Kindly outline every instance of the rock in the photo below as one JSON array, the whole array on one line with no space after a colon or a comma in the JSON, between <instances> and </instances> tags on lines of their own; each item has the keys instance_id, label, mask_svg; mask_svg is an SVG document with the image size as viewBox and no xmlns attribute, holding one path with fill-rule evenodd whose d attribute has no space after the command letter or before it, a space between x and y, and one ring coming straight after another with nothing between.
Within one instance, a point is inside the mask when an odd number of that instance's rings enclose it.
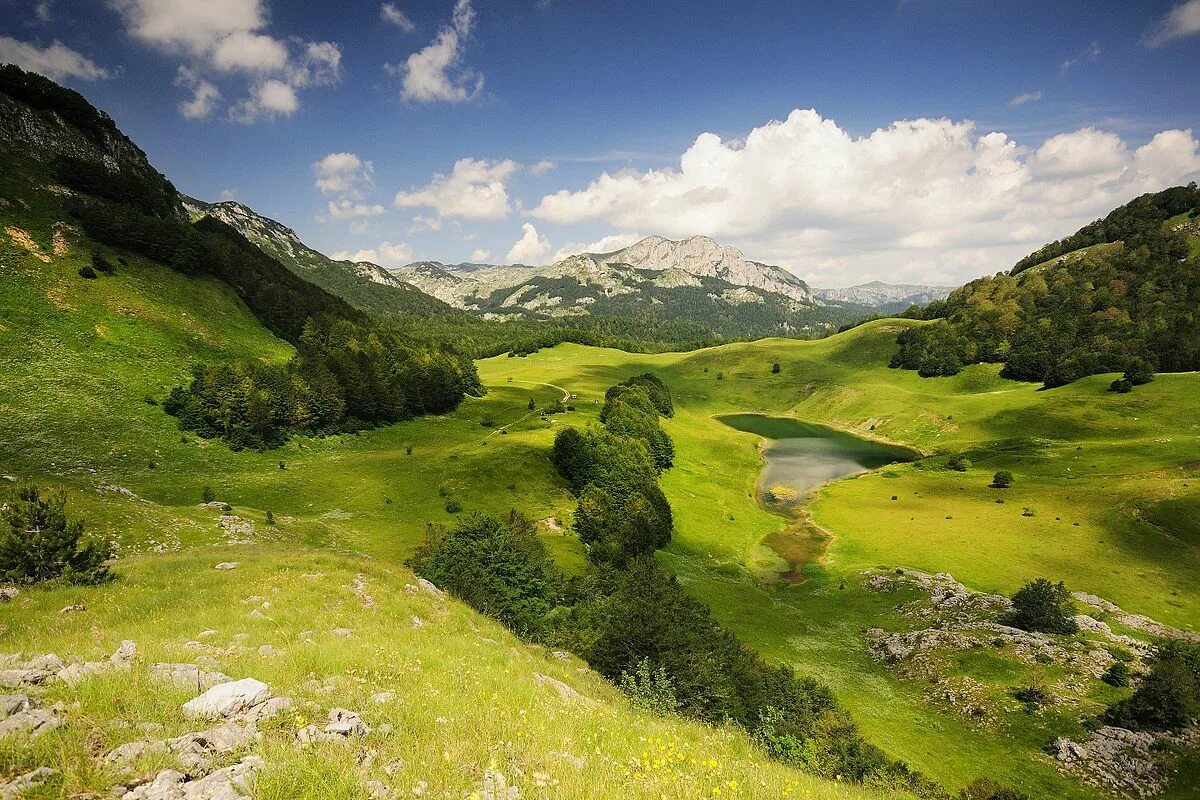
<instances>
[{"instance_id":1,"label":"rock","mask_svg":"<svg viewBox=\"0 0 1200 800\"><path fill-rule=\"evenodd\" d=\"M181 755L189 766L203 766L211 756L230 753L247 746L256 740L257 732L252 725L245 726L232 723L224 723L209 729L198 732L192 732L167 740L166 745L171 752Z\"/></svg>"},{"instance_id":2,"label":"rock","mask_svg":"<svg viewBox=\"0 0 1200 800\"><path fill-rule=\"evenodd\" d=\"M118 648L110 658L110 662L119 669L127 670L131 668L133 661L136 656L137 652L136 644L129 640L123 640Z\"/></svg>"},{"instance_id":3,"label":"rock","mask_svg":"<svg viewBox=\"0 0 1200 800\"><path fill-rule=\"evenodd\" d=\"M166 770L159 772L152 782L143 784L124 794L124 800L250 800L255 774L263 768L263 760L255 756L248 756L235 765L219 770L199 779L188 781L184 774L174 770Z\"/></svg>"},{"instance_id":4,"label":"rock","mask_svg":"<svg viewBox=\"0 0 1200 800\"><path fill-rule=\"evenodd\" d=\"M343 742L347 741L347 737L337 734L325 732L315 725L308 725L296 732L296 741L301 745L306 745L323 742Z\"/></svg>"},{"instance_id":5,"label":"rock","mask_svg":"<svg viewBox=\"0 0 1200 800\"><path fill-rule=\"evenodd\" d=\"M53 674L45 670L33 669L6 669L0 671L0 687L7 688L15 688L38 685L45 682Z\"/></svg>"},{"instance_id":6,"label":"rock","mask_svg":"<svg viewBox=\"0 0 1200 800\"><path fill-rule=\"evenodd\" d=\"M183 663L159 663L151 666L150 671L151 676L168 682L181 688L194 688L199 692L205 691L219 684L232 682L232 678L220 672L203 670L198 665Z\"/></svg>"},{"instance_id":7,"label":"rock","mask_svg":"<svg viewBox=\"0 0 1200 800\"><path fill-rule=\"evenodd\" d=\"M275 717L280 713L294 704L292 698L282 697L269 699L265 702L250 708L240 714L237 718L248 723L255 723Z\"/></svg>"},{"instance_id":8,"label":"rock","mask_svg":"<svg viewBox=\"0 0 1200 800\"><path fill-rule=\"evenodd\" d=\"M74 685L91 676L101 674L112 668L111 662L84 662L71 664L56 674L58 678L70 685Z\"/></svg>"},{"instance_id":9,"label":"rock","mask_svg":"<svg viewBox=\"0 0 1200 800\"><path fill-rule=\"evenodd\" d=\"M349 628L339 627L332 630L333 635L343 638L347 638L353 635L354 631Z\"/></svg>"},{"instance_id":10,"label":"rock","mask_svg":"<svg viewBox=\"0 0 1200 800\"><path fill-rule=\"evenodd\" d=\"M363 721L358 713L339 708L330 709L329 715L330 723L324 728L324 732L344 736L365 736L371 730Z\"/></svg>"},{"instance_id":11,"label":"rock","mask_svg":"<svg viewBox=\"0 0 1200 800\"><path fill-rule=\"evenodd\" d=\"M0 587L0 602L6 603L12 601L20 594L20 590L15 587Z\"/></svg>"},{"instance_id":12,"label":"rock","mask_svg":"<svg viewBox=\"0 0 1200 800\"><path fill-rule=\"evenodd\" d=\"M423 627L428 624L422 617L415 615L411 617L411 623L412 627L417 628Z\"/></svg>"},{"instance_id":13,"label":"rock","mask_svg":"<svg viewBox=\"0 0 1200 800\"><path fill-rule=\"evenodd\" d=\"M418 578L417 585L420 591L438 598L444 598L444 592L431 582L424 578Z\"/></svg>"},{"instance_id":14,"label":"rock","mask_svg":"<svg viewBox=\"0 0 1200 800\"><path fill-rule=\"evenodd\" d=\"M391 702L395 697L395 693L391 691L384 691L372 695L370 699L373 704L385 704Z\"/></svg>"},{"instance_id":15,"label":"rock","mask_svg":"<svg viewBox=\"0 0 1200 800\"><path fill-rule=\"evenodd\" d=\"M264 644L258 648L258 653L260 656L269 658L279 654L270 644Z\"/></svg>"},{"instance_id":16,"label":"rock","mask_svg":"<svg viewBox=\"0 0 1200 800\"><path fill-rule=\"evenodd\" d=\"M27 669L43 671L55 673L63 669L66 665L57 654L50 653L32 658L23 666Z\"/></svg>"},{"instance_id":17,"label":"rock","mask_svg":"<svg viewBox=\"0 0 1200 800\"><path fill-rule=\"evenodd\" d=\"M62 715L55 709L30 708L11 715L0 722L0 739L6 738L10 736L23 736L30 739L35 738L56 728L62 724Z\"/></svg>"},{"instance_id":18,"label":"rock","mask_svg":"<svg viewBox=\"0 0 1200 800\"><path fill-rule=\"evenodd\" d=\"M254 679L246 679L219 684L183 705L183 712L186 717L213 719L231 717L266 701L271 697L268 685Z\"/></svg>"},{"instance_id":19,"label":"rock","mask_svg":"<svg viewBox=\"0 0 1200 800\"><path fill-rule=\"evenodd\" d=\"M16 800L25 796L27 792L40 786L58 773L54 770L46 767L40 767L16 777L6 783L0 784L0 800Z\"/></svg>"},{"instance_id":20,"label":"rock","mask_svg":"<svg viewBox=\"0 0 1200 800\"><path fill-rule=\"evenodd\" d=\"M594 707L598 705L595 701L584 696L568 685L554 678L538 673L534 673L535 680L539 686L548 686L556 691L560 698L569 703L580 703L589 707Z\"/></svg>"},{"instance_id":21,"label":"rock","mask_svg":"<svg viewBox=\"0 0 1200 800\"><path fill-rule=\"evenodd\" d=\"M396 796L389 787L377 780L372 780L363 784L368 796L373 800L393 800Z\"/></svg>"},{"instance_id":22,"label":"rock","mask_svg":"<svg viewBox=\"0 0 1200 800\"><path fill-rule=\"evenodd\" d=\"M81 603L79 604L74 604L68 605L61 609L59 613L62 614L66 614L86 611L86 606Z\"/></svg>"},{"instance_id":23,"label":"rock","mask_svg":"<svg viewBox=\"0 0 1200 800\"><path fill-rule=\"evenodd\" d=\"M39 707L39 702L25 695L15 694L10 695L0 695L0 719L6 718L14 714L30 709Z\"/></svg>"},{"instance_id":24,"label":"rock","mask_svg":"<svg viewBox=\"0 0 1200 800\"><path fill-rule=\"evenodd\" d=\"M167 752L167 744L162 741L136 741L120 745L105 755L105 761L114 764L130 764L147 755Z\"/></svg>"},{"instance_id":25,"label":"rock","mask_svg":"<svg viewBox=\"0 0 1200 800\"><path fill-rule=\"evenodd\" d=\"M1167 778L1154 755L1155 746L1161 740L1170 738L1163 734L1136 732L1112 726L1105 726L1096 731L1088 741L1080 743L1061 738L1055 740L1052 752L1064 770L1080 778L1088 784L1125 796L1149 796L1158 793L1164 788Z\"/></svg>"},{"instance_id":26,"label":"rock","mask_svg":"<svg viewBox=\"0 0 1200 800\"><path fill-rule=\"evenodd\" d=\"M238 567L240 562L223 562L216 564L214 568L218 570L233 570Z\"/></svg>"}]
</instances>

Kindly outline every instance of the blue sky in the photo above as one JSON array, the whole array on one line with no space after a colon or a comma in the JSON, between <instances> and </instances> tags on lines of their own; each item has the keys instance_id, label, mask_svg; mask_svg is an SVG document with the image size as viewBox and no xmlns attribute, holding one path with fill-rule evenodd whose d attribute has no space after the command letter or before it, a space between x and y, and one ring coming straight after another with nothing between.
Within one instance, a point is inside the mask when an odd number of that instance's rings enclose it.
<instances>
[{"instance_id":1,"label":"blue sky","mask_svg":"<svg viewBox=\"0 0 1200 800\"><path fill-rule=\"evenodd\" d=\"M545 262L582 247L612 249L641 235L710 235L822 286L871 280L955 283L1004 268L1020 256L1138 194L1200 176L1200 2L1005 2L966 0L699 3L562 0L461 0L323 3L246 0L0 0L0 60L14 60L65 82L108 111L181 190L203 199L234 198L293 227L318 250L395 265L409 259Z\"/></svg>"}]
</instances>

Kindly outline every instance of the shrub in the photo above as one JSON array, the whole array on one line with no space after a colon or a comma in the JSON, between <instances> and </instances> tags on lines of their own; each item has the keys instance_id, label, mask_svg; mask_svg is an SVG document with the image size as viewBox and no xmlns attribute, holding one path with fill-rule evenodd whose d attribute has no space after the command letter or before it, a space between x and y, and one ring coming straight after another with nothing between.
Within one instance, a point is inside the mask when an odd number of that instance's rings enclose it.
<instances>
[{"instance_id":1,"label":"shrub","mask_svg":"<svg viewBox=\"0 0 1200 800\"><path fill-rule=\"evenodd\" d=\"M1012 486L1014 482L1014 477L1012 472L1007 470L1002 470L995 473L991 484L989 485L993 488L1008 488Z\"/></svg>"},{"instance_id":2,"label":"shrub","mask_svg":"<svg viewBox=\"0 0 1200 800\"><path fill-rule=\"evenodd\" d=\"M772 366L771 371L772 374L779 374L781 371L781 367L779 362L775 362Z\"/></svg>"},{"instance_id":3,"label":"shrub","mask_svg":"<svg viewBox=\"0 0 1200 800\"><path fill-rule=\"evenodd\" d=\"M1115 661L1108 669L1102 677L1103 682L1115 687L1124 687L1129 685L1131 672L1127 664L1122 661Z\"/></svg>"},{"instance_id":4,"label":"shrub","mask_svg":"<svg viewBox=\"0 0 1200 800\"><path fill-rule=\"evenodd\" d=\"M534 639L542 629L545 617L560 592L553 565L532 521L514 511L504 519L478 513L467 516L449 531L430 525L427 536L408 563L415 571L479 611L496 619L521 636Z\"/></svg>"},{"instance_id":5,"label":"shrub","mask_svg":"<svg viewBox=\"0 0 1200 800\"><path fill-rule=\"evenodd\" d=\"M1022 687L1014 691L1014 698L1025 704L1028 710L1034 710L1049 700L1049 693L1042 687L1038 685L1029 685L1031 686Z\"/></svg>"},{"instance_id":6,"label":"shrub","mask_svg":"<svg viewBox=\"0 0 1200 800\"><path fill-rule=\"evenodd\" d=\"M205 486L202 491L201 498L202 503L211 503L215 501L215 494L213 490L210 486Z\"/></svg>"},{"instance_id":7,"label":"shrub","mask_svg":"<svg viewBox=\"0 0 1200 800\"><path fill-rule=\"evenodd\" d=\"M1013 610L1003 619L1006 624L1029 631L1059 634L1073 634L1078 631L1070 594L1063 582L1055 584L1043 577L1026 584L1012 596Z\"/></svg>"},{"instance_id":8,"label":"shrub","mask_svg":"<svg viewBox=\"0 0 1200 800\"><path fill-rule=\"evenodd\" d=\"M971 467L971 461L964 456L960 455L956 455L947 462L947 468L954 471L965 472Z\"/></svg>"},{"instance_id":9,"label":"shrub","mask_svg":"<svg viewBox=\"0 0 1200 800\"><path fill-rule=\"evenodd\" d=\"M1132 391L1133 383L1128 380L1123 378L1112 381L1109 387L1109 392L1122 393L1128 393Z\"/></svg>"},{"instance_id":10,"label":"shrub","mask_svg":"<svg viewBox=\"0 0 1200 800\"><path fill-rule=\"evenodd\" d=\"M482 419L480 423L481 427L488 428L494 427L495 423L493 419L489 416Z\"/></svg>"},{"instance_id":11,"label":"shrub","mask_svg":"<svg viewBox=\"0 0 1200 800\"><path fill-rule=\"evenodd\" d=\"M92 280L98 278L97 274L93 268L89 266L85 266L78 270L78 275L82 278Z\"/></svg>"},{"instance_id":12,"label":"shrub","mask_svg":"<svg viewBox=\"0 0 1200 800\"><path fill-rule=\"evenodd\" d=\"M93 252L91 260L93 269L104 274L109 275L114 274L114 268L111 263L104 256L97 252Z\"/></svg>"},{"instance_id":13,"label":"shrub","mask_svg":"<svg viewBox=\"0 0 1200 800\"><path fill-rule=\"evenodd\" d=\"M527 408L532 411L536 408L536 402L531 396L528 402Z\"/></svg>"},{"instance_id":14,"label":"shrub","mask_svg":"<svg viewBox=\"0 0 1200 800\"><path fill-rule=\"evenodd\" d=\"M641 659L635 670L623 672L617 685L628 696L635 707L660 715L665 715L676 712L678 705L673 683L664 668L652 669L649 659Z\"/></svg>"},{"instance_id":15,"label":"shrub","mask_svg":"<svg viewBox=\"0 0 1200 800\"><path fill-rule=\"evenodd\" d=\"M455 499L451 498L446 501L445 506L446 511L451 514L459 514L462 510L461 503Z\"/></svg>"},{"instance_id":16,"label":"shrub","mask_svg":"<svg viewBox=\"0 0 1200 800\"><path fill-rule=\"evenodd\" d=\"M4 505L0 514L0 579L13 583L26 584L55 580L84 585L95 585L109 580L111 575L105 563L114 553L110 542L84 536L84 523L79 520L68 520L66 513L66 496L62 490L44 498L36 486L24 486L19 489L14 500Z\"/></svg>"},{"instance_id":17,"label":"shrub","mask_svg":"<svg viewBox=\"0 0 1200 800\"><path fill-rule=\"evenodd\" d=\"M976 779L959 793L957 800L1028 800L1028 796L988 779Z\"/></svg>"},{"instance_id":18,"label":"shrub","mask_svg":"<svg viewBox=\"0 0 1200 800\"><path fill-rule=\"evenodd\" d=\"M265 521L267 525L275 525L275 518L271 510L266 510L266 516Z\"/></svg>"}]
</instances>

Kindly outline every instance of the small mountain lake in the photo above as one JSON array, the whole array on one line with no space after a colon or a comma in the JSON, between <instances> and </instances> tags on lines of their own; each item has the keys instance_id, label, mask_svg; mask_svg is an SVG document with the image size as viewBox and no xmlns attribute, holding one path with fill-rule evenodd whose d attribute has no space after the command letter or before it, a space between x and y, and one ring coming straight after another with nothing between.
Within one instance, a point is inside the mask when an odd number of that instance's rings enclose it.
<instances>
[{"instance_id":1,"label":"small mountain lake","mask_svg":"<svg viewBox=\"0 0 1200 800\"><path fill-rule=\"evenodd\" d=\"M760 414L742 413L717 416L718 421L740 431L755 434L767 440L761 449L765 464L756 482L758 502L764 509L788 518L793 524L764 538L751 558L752 567L792 583L805 581L804 568L820 558L828 544L828 534L811 522L803 506L817 488L830 481L863 473L890 464L915 460L920 454L907 448L868 440L843 431L790 418L772 417Z\"/></svg>"}]
</instances>

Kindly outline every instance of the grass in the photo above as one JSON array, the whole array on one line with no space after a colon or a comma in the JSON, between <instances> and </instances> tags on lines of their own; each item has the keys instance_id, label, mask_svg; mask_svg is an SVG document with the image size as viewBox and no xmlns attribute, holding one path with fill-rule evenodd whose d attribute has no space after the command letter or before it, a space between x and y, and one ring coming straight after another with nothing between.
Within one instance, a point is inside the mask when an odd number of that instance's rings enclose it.
<instances>
[{"instance_id":1,"label":"grass","mask_svg":"<svg viewBox=\"0 0 1200 800\"><path fill-rule=\"evenodd\" d=\"M789 781L822 797L858 795L768 764L739 734L637 715L600 679L549 659L453 604L434 610L402 591L409 575L401 565L431 523L451 523L450 498L469 511L520 511L569 523L573 501L548 461L555 430L596 421L605 388L635 373L653 369L675 392L677 414L664 425L676 443L676 465L663 479L678 529L662 560L727 624L763 655L829 682L874 743L953 788L988 774L1039 797L1092 798L1096 793L1059 774L1040 749L1054 735L1079 733L1076 721L1060 716L1007 715L997 729L985 729L930 702L922 686L898 678L866 654L861 632L870 626L903 629L894 599L865 590L861 570L881 565L947 572L977 590L1009 592L1041 574L1183 629L1200 627L1198 422L1194 422L1197 375L1165 375L1125 396L1108 393L1108 375L1048 391L1000 379L994 366L973 366L952 378L926 379L884 367L905 321L880 320L823 341L765 340L685 353L642 355L566 344L522 358L499 357L478 362L488 394L443 417L422 419L356 435L296 439L274 452L240 452L182 433L156 404L196 361L229 358L287 359L291 348L266 334L227 288L132 258L113 275L86 282L76 272L90 260L91 244L68 233L69 250L42 262L7 235L0 239L0 474L64 487L91 529L121 542L120 583L97 590L27 591L0 623L0 649L100 654L125 636L139 642L146 660L193 660L181 645L205 627L217 629L223 647L239 632L285 651L273 661L235 650L212 661L230 675L262 677L283 693L321 703L307 682L333 680L347 708L363 702L367 687L399 686L403 702L368 716L368 722L392 721L403 734L371 742L386 758L404 762L396 784L425 780L449 797L469 791L489 764L529 777L550 768L550 753L568 751L589 759L578 775L556 766L562 797L690 795L708 787L706 769L691 769L690 753L711 755L744 786L774 797ZM738 412L788 417L911 448L931 457L828 485L809 504L812 522L831 537L820 561L799 545L789 554L803 583L771 582L782 569L774 548L786 523L755 502L761 439L715 419ZM178 696L127 706L144 686L135 672L109 688L88 686L62 700L79 705L81 721L38 746L69 775L58 795L91 790L107 780L84 755L127 734L117 721L137 718L177 727ZM356 797L365 774L344 751L320 750L301 759L277 730L262 743L270 765L262 796ZM0 209L0 228L20 227L44 253L53 253L57 200L37 192ZM650 747L644 736L688 747L686 776L632 781L622 768ZM528 680L534 668L562 678L602 703L594 716L548 705ZM197 507L205 485L255 526L251 544L232 546L212 511ZM953 668L1000 688L1015 679L994 656L975 655ZM301 645L297 632L341 624L362 633L337 647ZM583 568L577 541L543 525L544 540L567 570ZM575 411L543 419L526 408L531 396L541 408L562 397L559 387L576 395ZM380 608L370 613L344 588L363 571ZM245 619L249 594L272 598L271 623ZM15 772L31 755L9 749L0 754L0 771ZM965 474L941 469L946 457L962 452L973 464ZM1016 474L1013 489L986 487L999 468ZM81 599L87 614L58 616L58 609ZM220 559L244 563L231 574L210 569ZM438 619L433 626L411 629L413 613Z\"/></svg>"}]
</instances>

